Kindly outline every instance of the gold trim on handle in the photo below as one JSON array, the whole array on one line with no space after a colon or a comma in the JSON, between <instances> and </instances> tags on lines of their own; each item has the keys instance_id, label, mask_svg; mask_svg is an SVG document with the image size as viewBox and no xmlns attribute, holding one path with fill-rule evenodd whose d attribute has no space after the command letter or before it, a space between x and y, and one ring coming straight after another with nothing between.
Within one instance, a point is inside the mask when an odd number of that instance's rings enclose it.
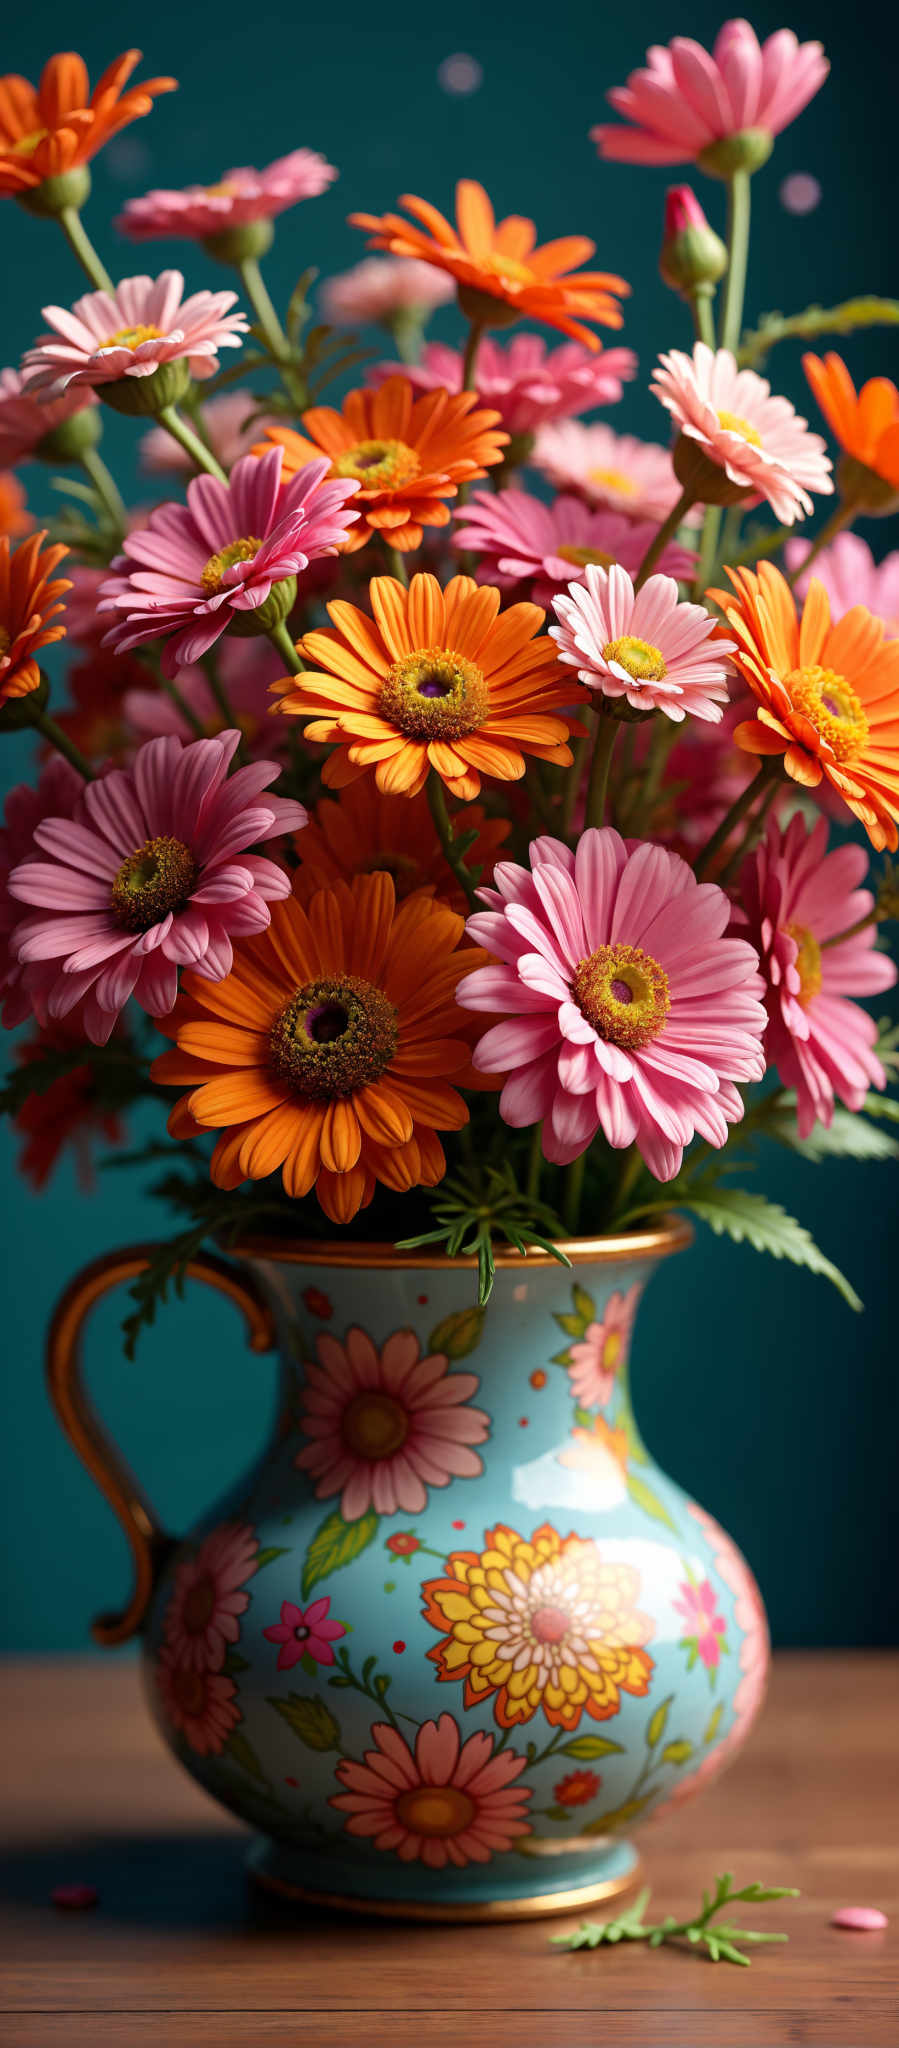
<instances>
[{"instance_id":1,"label":"gold trim on handle","mask_svg":"<svg viewBox=\"0 0 899 2048\"><path fill-rule=\"evenodd\" d=\"M122 1455L101 1424L84 1385L80 1352L80 1329L94 1305L116 1285L134 1278L147 1269L157 1247L146 1243L96 1260L74 1278L58 1303L50 1326L47 1348L47 1378L50 1397L60 1423L87 1470L116 1513L128 1539L134 1563L135 1583L130 1601L121 1613L102 1614L92 1624L92 1635L103 1647L121 1643L134 1634L141 1625L162 1560L173 1541L156 1517ZM223 1294L244 1312L250 1349L261 1353L273 1347L275 1335L273 1314L252 1279L213 1255L200 1252L184 1267L187 1277L198 1279Z\"/></svg>"}]
</instances>

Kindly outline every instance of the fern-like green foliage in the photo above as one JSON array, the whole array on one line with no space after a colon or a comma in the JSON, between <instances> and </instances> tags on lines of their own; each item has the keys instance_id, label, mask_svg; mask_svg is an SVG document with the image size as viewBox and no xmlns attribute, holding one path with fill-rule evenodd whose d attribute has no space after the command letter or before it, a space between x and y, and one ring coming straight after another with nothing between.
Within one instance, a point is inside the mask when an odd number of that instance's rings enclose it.
<instances>
[{"instance_id":1,"label":"fern-like green foliage","mask_svg":"<svg viewBox=\"0 0 899 2048\"><path fill-rule=\"evenodd\" d=\"M631 1905L613 1919L603 1922L582 1922L574 1933L550 1937L554 1945L572 1950L629 1942L644 1942L653 1950L667 1943L685 1943L714 1962L723 1961L748 1968L752 1958L743 1952L744 1945L783 1944L788 1938L785 1934L745 1929L717 1918L727 1904L744 1903L756 1904L800 1896L796 1888L764 1886L756 1882L734 1890L730 1872L717 1876L713 1893L703 1892L702 1906L692 1919L679 1921L672 1914L653 1924L643 1919L652 1894L648 1888L640 1892Z\"/></svg>"},{"instance_id":2,"label":"fern-like green foliage","mask_svg":"<svg viewBox=\"0 0 899 2048\"><path fill-rule=\"evenodd\" d=\"M443 1181L430 1202L436 1226L431 1230L398 1242L398 1251L438 1245L449 1256L476 1256L478 1261L478 1304L482 1306L489 1300L495 1275L494 1241L505 1242L524 1255L530 1247L546 1251L567 1267L571 1262L552 1240L564 1236L562 1223L552 1209L521 1191L509 1163L466 1171Z\"/></svg>"},{"instance_id":3,"label":"fern-like green foliage","mask_svg":"<svg viewBox=\"0 0 899 2048\"><path fill-rule=\"evenodd\" d=\"M815 304L789 317L776 312L764 315L757 330L745 334L737 356L740 366L758 368L774 345L785 338L812 340L827 334L848 334L871 326L899 324L899 301L864 294L827 310Z\"/></svg>"}]
</instances>

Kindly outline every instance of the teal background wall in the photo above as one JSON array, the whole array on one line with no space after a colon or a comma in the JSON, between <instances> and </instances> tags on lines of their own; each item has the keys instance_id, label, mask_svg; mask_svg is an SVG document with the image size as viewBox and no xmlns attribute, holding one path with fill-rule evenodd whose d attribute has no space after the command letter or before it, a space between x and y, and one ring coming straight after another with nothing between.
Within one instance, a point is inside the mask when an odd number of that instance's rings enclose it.
<instances>
[{"instance_id":1,"label":"teal background wall","mask_svg":"<svg viewBox=\"0 0 899 2048\"><path fill-rule=\"evenodd\" d=\"M687 174L600 165L586 131L604 112L603 92L642 60L646 46L684 29L709 44L722 20L717 0L616 11L577 0L495 0L490 8L460 0L445 20L436 9L376 9L366 0L288 13L270 0L223 0L198 15L161 0L142 21L147 73L173 71L182 86L98 159L88 222L118 274L183 264L194 286L227 280L186 243L129 250L106 225L125 197L159 183L210 182L235 162L263 163L301 143L322 150L342 173L330 192L286 215L265 274L282 301L302 268L341 269L362 255L362 238L344 223L352 208L384 209L409 188L447 206L457 174L481 177L500 211L532 213L542 238L579 230L596 237L599 264L633 281L623 338L639 351L642 375L611 423L663 440L663 415L644 387L657 349L689 343L686 315L658 281L655 266L665 184ZM898 1613L888 1534L896 1468L896 1177L892 1168L812 1167L779 1155L767 1164L766 1189L804 1219L861 1291L867 1312L856 1318L821 1281L703 1236L692 1253L661 1268L640 1315L634 1387L644 1430L660 1460L736 1535L758 1573L779 1642L852 1644L896 1641ZM51 1421L42 1386L43 1333L54 1298L79 1265L105 1248L157 1233L163 1219L131 1173L114 1173L87 1199L65 1167L40 1199L15 1175L15 1138L0 1133L6 1205L3 1329L6 1381L0 1460L5 1645L22 1650L84 1648L92 1612L121 1598L129 1574L124 1539ZM894 52L882 10L866 0L849 12L825 0L786 11L796 33L824 40L834 69L819 97L782 139L754 186L757 226L746 314L837 301L861 289L896 294ZM98 1312L89 1343L97 1402L173 1528L195 1517L261 1442L271 1398L271 1364L245 1356L231 1311L194 1288L144 1340L134 1366L120 1359L115 1305ZM5 362L13 363L40 327L40 304L73 300L83 283L56 230L4 204ZM17 10L5 25L0 63L30 75L73 35L71 12L48 0L37 15ZM127 39L120 10L102 4L79 16L80 45L95 76ZM895 341L886 330L844 344L855 377L899 371ZM460 99L440 90L437 67L455 50L470 53L484 69L480 90ZM779 204L779 185L791 171L811 172L823 188L819 209L799 219ZM104 446L123 481L134 488L130 424L111 419ZM774 357L776 382L798 402L807 398L796 346ZM8 781L28 774L29 748L11 741L0 764ZM861 528L879 555L899 543L896 520ZM702 203L721 227L723 190L697 177ZM760 36L782 25L781 8L754 7ZM27 473L38 512L44 508L33 469ZM431 331L454 333L451 309ZM147 1110L134 1135L155 1125Z\"/></svg>"}]
</instances>

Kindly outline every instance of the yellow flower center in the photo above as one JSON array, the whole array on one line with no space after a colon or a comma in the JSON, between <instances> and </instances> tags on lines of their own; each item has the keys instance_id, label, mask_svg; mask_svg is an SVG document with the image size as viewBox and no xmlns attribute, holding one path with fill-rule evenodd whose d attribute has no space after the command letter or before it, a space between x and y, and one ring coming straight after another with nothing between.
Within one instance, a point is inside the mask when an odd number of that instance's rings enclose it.
<instances>
[{"instance_id":1,"label":"yellow flower center","mask_svg":"<svg viewBox=\"0 0 899 2048\"><path fill-rule=\"evenodd\" d=\"M210 556L201 574L201 582L204 590L211 596L221 591L225 571L237 563L253 560L264 543L260 538L249 536L234 541L218 552Z\"/></svg>"},{"instance_id":2,"label":"yellow flower center","mask_svg":"<svg viewBox=\"0 0 899 2048\"><path fill-rule=\"evenodd\" d=\"M355 1455L375 1461L394 1455L405 1443L409 1430L408 1414L401 1402L388 1394L373 1390L365 1390L356 1395L348 1404L341 1417L340 1432L343 1443Z\"/></svg>"},{"instance_id":3,"label":"yellow flower center","mask_svg":"<svg viewBox=\"0 0 899 2048\"><path fill-rule=\"evenodd\" d=\"M483 724L489 709L489 689L480 668L451 650L429 648L416 651L391 667L381 687L378 710L407 738L419 741L453 740L475 731Z\"/></svg>"},{"instance_id":4,"label":"yellow flower center","mask_svg":"<svg viewBox=\"0 0 899 2048\"><path fill-rule=\"evenodd\" d=\"M162 330L152 324L140 324L133 326L120 328L99 345L103 348L124 347L135 350L140 344L149 340L162 338Z\"/></svg>"},{"instance_id":5,"label":"yellow flower center","mask_svg":"<svg viewBox=\"0 0 899 2048\"><path fill-rule=\"evenodd\" d=\"M607 642L602 650L603 659L625 669L635 681L658 681L666 675L666 664L661 650L653 644L632 636L624 636Z\"/></svg>"},{"instance_id":6,"label":"yellow flower center","mask_svg":"<svg viewBox=\"0 0 899 2048\"><path fill-rule=\"evenodd\" d=\"M277 1019L270 1034L270 1058L275 1073L303 1096L324 1101L346 1096L380 1077L389 1065L397 1045L397 1010L380 989L361 977L345 976L319 980L300 987Z\"/></svg>"},{"instance_id":7,"label":"yellow flower center","mask_svg":"<svg viewBox=\"0 0 899 2048\"><path fill-rule=\"evenodd\" d=\"M158 923L169 913L183 908L197 882L198 870L193 854L183 842L169 836L161 836L146 842L122 863L113 881L111 895L111 908L119 924L128 932L139 933Z\"/></svg>"},{"instance_id":8,"label":"yellow flower center","mask_svg":"<svg viewBox=\"0 0 899 2048\"><path fill-rule=\"evenodd\" d=\"M741 416L736 415L726 410L719 410L717 415L720 426L726 430L736 434L750 444L758 448L762 447L761 437L757 430Z\"/></svg>"},{"instance_id":9,"label":"yellow flower center","mask_svg":"<svg viewBox=\"0 0 899 2048\"><path fill-rule=\"evenodd\" d=\"M40 127L22 136L18 140L8 147L8 153L15 156L26 156L34 153L40 144L47 137L49 130L45 127Z\"/></svg>"},{"instance_id":10,"label":"yellow flower center","mask_svg":"<svg viewBox=\"0 0 899 2048\"><path fill-rule=\"evenodd\" d=\"M614 565L615 557L599 549L571 544L562 544L554 552L561 559L577 567L596 565L608 569Z\"/></svg>"},{"instance_id":11,"label":"yellow flower center","mask_svg":"<svg viewBox=\"0 0 899 2048\"><path fill-rule=\"evenodd\" d=\"M210 197L221 196L232 196L240 187L233 181L223 180L217 183L209 185L203 188L205 195Z\"/></svg>"},{"instance_id":12,"label":"yellow flower center","mask_svg":"<svg viewBox=\"0 0 899 2048\"><path fill-rule=\"evenodd\" d=\"M838 762L849 762L856 758L868 739L869 729L868 720L858 697L845 678L828 669L809 665L793 672L785 680L794 704L827 743Z\"/></svg>"},{"instance_id":13,"label":"yellow flower center","mask_svg":"<svg viewBox=\"0 0 899 2048\"><path fill-rule=\"evenodd\" d=\"M608 488L624 496L637 496L638 487L635 481L626 474L613 468L594 468L588 472L588 480L604 488Z\"/></svg>"},{"instance_id":14,"label":"yellow flower center","mask_svg":"<svg viewBox=\"0 0 899 2048\"><path fill-rule=\"evenodd\" d=\"M799 977L798 1002L805 1009L822 990L822 961L820 945L813 933L807 927L791 922L786 927L787 934L796 942L797 953L794 965Z\"/></svg>"},{"instance_id":15,"label":"yellow flower center","mask_svg":"<svg viewBox=\"0 0 899 2048\"><path fill-rule=\"evenodd\" d=\"M474 1818L477 1810L474 1800L458 1786L422 1786L399 1794L395 1804L396 1819L409 1833L431 1838L448 1838L464 1832Z\"/></svg>"},{"instance_id":16,"label":"yellow flower center","mask_svg":"<svg viewBox=\"0 0 899 2048\"><path fill-rule=\"evenodd\" d=\"M623 1340L620 1332L614 1331L607 1336L604 1342L602 1350L602 1369L612 1374L617 1368L621 1353Z\"/></svg>"},{"instance_id":17,"label":"yellow flower center","mask_svg":"<svg viewBox=\"0 0 899 2048\"><path fill-rule=\"evenodd\" d=\"M637 1050L661 1033L670 1005L669 980L660 964L641 949L622 944L601 946L578 963L571 985L574 1000L600 1037L626 1050Z\"/></svg>"},{"instance_id":18,"label":"yellow flower center","mask_svg":"<svg viewBox=\"0 0 899 2048\"><path fill-rule=\"evenodd\" d=\"M369 491L388 491L400 489L420 473L421 463L415 450L399 439L373 439L359 442L336 458L332 466L332 475L343 478L355 478Z\"/></svg>"}]
</instances>

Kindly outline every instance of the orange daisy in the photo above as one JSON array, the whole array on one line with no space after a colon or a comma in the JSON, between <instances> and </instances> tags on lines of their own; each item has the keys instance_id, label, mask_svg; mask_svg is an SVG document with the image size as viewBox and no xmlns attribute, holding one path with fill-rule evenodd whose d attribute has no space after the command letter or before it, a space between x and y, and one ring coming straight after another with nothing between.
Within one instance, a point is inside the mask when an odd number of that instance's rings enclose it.
<instances>
[{"instance_id":1,"label":"orange daisy","mask_svg":"<svg viewBox=\"0 0 899 2048\"><path fill-rule=\"evenodd\" d=\"M35 522L27 509L25 493L17 477L10 471L0 471L0 533L16 539L31 531Z\"/></svg>"},{"instance_id":2,"label":"orange daisy","mask_svg":"<svg viewBox=\"0 0 899 2048\"><path fill-rule=\"evenodd\" d=\"M803 367L817 403L849 460L840 481L845 499L857 499L867 511L889 512L899 504L899 389L885 376L869 379L858 393L842 357L830 351L823 360L809 352L803 356Z\"/></svg>"},{"instance_id":3,"label":"orange daisy","mask_svg":"<svg viewBox=\"0 0 899 2048\"><path fill-rule=\"evenodd\" d=\"M152 1066L154 1081L189 1087L170 1115L169 1129L177 1138L221 1128L210 1166L214 1184L227 1188L280 1171L287 1196L304 1197L314 1187L326 1216L345 1225L370 1201L378 1181L396 1191L438 1184L447 1166L437 1131L458 1129L468 1121L468 1109L450 1079L468 1068L467 1020L453 999L457 982L486 957L478 948L463 944L464 919L421 891L397 907L392 878L381 871L318 891L306 910L294 897L274 904L268 931L235 945L233 970L217 984L188 973L175 1009L158 1026L177 1043Z\"/></svg>"},{"instance_id":4,"label":"orange daisy","mask_svg":"<svg viewBox=\"0 0 899 2048\"><path fill-rule=\"evenodd\" d=\"M72 587L69 579L52 580L52 573L68 552L65 546L40 547L46 536L45 530L32 535L13 551L7 534L0 537L0 699L24 697L40 684L40 669L34 657L37 650L65 636L65 626L48 624L65 607L57 600Z\"/></svg>"},{"instance_id":5,"label":"orange daisy","mask_svg":"<svg viewBox=\"0 0 899 2048\"><path fill-rule=\"evenodd\" d=\"M113 61L90 94L88 73L82 58L73 52L54 55L45 66L38 88L16 73L0 77L0 194L18 196L89 161L115 133L150 111L154 96L176 88L176 81L168 77L153 78L128 90L123 90L142 52L132 49Z\"/></svg>"},{"instance_id":6,"label":"orange daisy","mask_svg":"<svg viewBox=\"0 0 899 2048\"><path fill-rule=\"evenodd\" d=\"M571 764L570 719L556 712L587 696L560 663L551 637L537 634L545 613L530 603L514 604L499 616L500 592L463 575L452 579L444 592L433 575L418 573L407 588L391 577L373 578L369 590L373 619L342 600L327 606L334 628L306 634L300 649L313 668L272 685L286 714L312 718L305 737L336 746L321 770L324 784L341 788L372 768L380 790L418 795L433 768L454 796L465 802L479 795L482 774L501 780L519 780L525 773L525 753L564 766Z\"/></svg>"},{"instance_id":7,"label":"orange daisy","mask_svg":"<svg viewBox=\"0 0 899 2048\"><path fill-rule=\"evenodd\" d=\"M782 755L786 774L810 789L826 778L864 826L875 849L897 849L899 813L899 641L885 639L883 622L858 605L833 624L825 585L813 578L800 616L786 578L771 564L763 561L756 572L726 569L737 595L714 589L707 594L721 607L738 648L732 657L757 700L757 716L736 726L734 738L745 751L762 756Z\"/></svg>"},{"instance_id":8,"label":"orange daisy","mask_svg":"<svg viewBox=\"0 0 899 2048\"><path fill-rule=\"evenodd\" d=\"M340 880L351 881L355 875L384 870L392 875L398 903L420 888L467 915L467 901L439 846L426 796L382 793L372 777L364 776L341 792L339 799L322 798L293 842L300 864L293 877L294 894L306 905L316 890ZM488 883L499 851L511 828L508 819L487 818L481 805L469 805L453 814L455 837L475 833L465 860Z\"/></svg>"},{"instance_id":9,"label":"orange daisy","mask_svg":"<svg viewBox=\"0 0 899 2048\"><path fill-rule=\"evenodd\" d=\"M306 435L274 424L252 452L259 456L273 443L283 449L282 477L286 479L310 461L329 457L332 477L357 479L362 487L352 503L360 518L346 534L341 553L356 552L378 531L391 546L405 553L421 545L424 526L446 526L451 514L444 500L456 496L459 483L485 476L487 467L501 461L509 436L501 427L498 412L480 408L475 392L450 393L440 388L417 396L408 378L396 375L376 390L360 389L348 393L341 412L328 407L314 407L301 416Z\"/></svg>"},{"instance_id":10,"label":"orange daisy","mask_svg":"<svg viewBox=\"0 0 899 2048\"><path fill-rule=\"evenodd\" d=\"M362 213L350 215L350 224L370 231L370 246L404 257L415 257L450 273L456 279L461 307L468 316L485 325L505 325L526 317L536 319L597 349L600 342L582 323L584 319L615 328L622 326L622 314L615 300L631 289L623 279L612 274L573 270L595 254L595 243L583 236L568 236L538 247L534 222L516 215L496 223L492 205L482 185L472 180L460 180L456 188L456 228L431 204L412 195L402 195L399 203L415 216L414 224L394 213L378 216Z\"/></svg>"}]
</instances>

